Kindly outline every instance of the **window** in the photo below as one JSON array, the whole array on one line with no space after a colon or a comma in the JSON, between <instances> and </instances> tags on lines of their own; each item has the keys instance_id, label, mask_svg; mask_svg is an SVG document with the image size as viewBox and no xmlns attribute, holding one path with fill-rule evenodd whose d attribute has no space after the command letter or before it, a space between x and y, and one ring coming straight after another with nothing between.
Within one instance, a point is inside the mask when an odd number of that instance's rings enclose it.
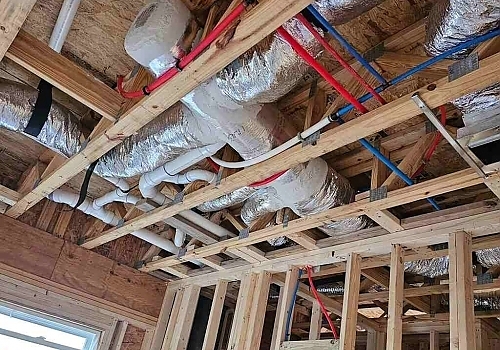
<instances>
[{"instance_id":1,"label":"window","mask_svg":"<svg viewBox=\"0 0 500 350\"><path fill-rule=\"evenodd\" d=\"M19 307L11 304L0 302L0 350L97 350L99 340L100 332L90 328Z\"/></svg>"}]
</instances>

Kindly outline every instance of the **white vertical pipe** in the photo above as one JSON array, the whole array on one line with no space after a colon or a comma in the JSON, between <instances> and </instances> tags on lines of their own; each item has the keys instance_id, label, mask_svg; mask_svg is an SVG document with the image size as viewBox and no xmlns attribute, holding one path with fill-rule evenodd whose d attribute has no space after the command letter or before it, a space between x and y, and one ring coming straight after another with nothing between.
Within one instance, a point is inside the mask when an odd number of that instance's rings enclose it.
<instances>
[{"instance_id":1,"label":"white vertical pipe","mask_svg":"<svg viewBox=\"0 0 500 350\"><path fill-rule=\"evenodd\" d=\"M65 0L61 8L56 24L54 28L49 42L49 46L56 52L60 53L63 45L65 41L70 29L77 11L80 4L81 0Z\"/></svg>"}]
</instances>

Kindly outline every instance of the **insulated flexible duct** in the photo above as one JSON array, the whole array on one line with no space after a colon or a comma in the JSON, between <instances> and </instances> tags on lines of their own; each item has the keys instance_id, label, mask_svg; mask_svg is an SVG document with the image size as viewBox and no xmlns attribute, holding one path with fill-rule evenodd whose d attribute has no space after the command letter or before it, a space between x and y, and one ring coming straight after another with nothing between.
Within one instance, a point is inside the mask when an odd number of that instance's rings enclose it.
<instances>
[{"instance_id":1,"label":"insulated flexible duct","mask_svg":"<svg viewBox=\"0 0 500 350\"><path fill-rule=\"evenodd\" d=\"M244 104L267 103L274 102L292 90L308 71L309 67L282 38L279 34L273 33L229 65L217 75L217 83L223 92L237 102ZM336 25L346 22L378 5L383 0L315 0L314 5L323 16L331 23ZM297 19L293 18L282 25L312 56L318 56L321 51L321 47L311 34Z\"/></svg>"},{"instance_id":2,"label":"insulated flexible duct","mask_svg":"<svg viewBox=\"0 0 500 350\"><path fill-rule=\"evenodd\" d=\"M405 272L421 275L431 278L442 276L448 274L449 268L449 256L440 257L431 259L429 259L404 262Z\"/></svg>"}]
</instances>

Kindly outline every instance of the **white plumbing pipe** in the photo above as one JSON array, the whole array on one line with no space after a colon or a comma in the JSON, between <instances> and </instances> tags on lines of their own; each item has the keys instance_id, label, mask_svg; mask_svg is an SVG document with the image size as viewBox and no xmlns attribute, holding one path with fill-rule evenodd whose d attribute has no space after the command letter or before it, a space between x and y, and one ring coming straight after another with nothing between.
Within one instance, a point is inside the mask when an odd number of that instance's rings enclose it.
<instances>
[{"instance_id":1,"label":"white plumbing pipe","mask_svg":"<svg viewBox=\"0 0 500 350\"><path fill-rule=\"evenodd\" d=\"M177 174L182 171L199 162L204 159L213 155L223 147L225 146L225 142L221 142L192 150L178 157L170 162L166 163L163 167L167 173L173 175Z\"/></svg>"},{"instance_id":2,"label":"white plumbing pipe","mask_svg":"<svg viewBox=\"0 0 500 350\"><path fill-rule=\"evenodd\" d=\"M140 229L131 233L131 234L137 237L173 254L178 254L179 250L173 242L146 229ZM96 210L89 199L85 199L84 203L77 208L78 209L87 214L97 218L110 225L116 226L120 223L121 218L111 211L107 210L102 207ZM58 203L63 203L73 207L77 204L79 196L76 194L58 189L48 196L48 199ZM200 262L194 262L198 264Z\"/></svg>"},{"instance_id":3,"label":"white plumbing pipe","mask_svg":"<svg viewBox=\"0 0 500 350\"><path fill-rule=\"evenodd\" d=\"M68 34L81 1L82 0L65 0L60 10L56 24L54 28L49 42L49 46L56 52L60 53L63 45L65 41Z\"/></svg>"},{"instance_id":4,"label":"white plumbing pipe","mask_svg":"<svg viewBox=\"0 0 500 350\"><path fill-rule=\"evenodd\" d=\"M181 248L183 245L186 239L186 233L183 231L179 229L176 229L176 232L174 238L174 242L175 246Z\"/></svg>"},{"instance_id":5,"label":"white plumbing pipe","mask_svg":"<svg viewBox=\"0 0 500 350\"><path fill-rule=\"evenodd\" d=\"M102 177L106 180L114 185L118 187L123 191L125 191L125 192L130 190L130 186L128 182L124 179L122 178L106 177Z\"/></svg>"},{"instance_id":6,"label":"white plumbing pipe","mask_svg":"<svg viewBox=\"0 0 500 350\"><path fill-rule=\"evenodd\" d=\"M124 193L120 188L116 188L115 190L108 193L101 197L94 200L93 203L93 208L97 209L101 208L110 203L117 202L126 203L134 205L141 200L140 198L129 193Z\"/></svg>"},{"instance_id":7,"label":"white plumbing pipe","mask_svg":"<svg viewBox=\"0 0 500 350\"><path fill-rule=\"evenodd\" d=\"M103 208L94 208L91 201L87 197L82 204L76 208L87 214L97 218L108 224L113 226L117 226L120 222L121 218L111 211L107 210ZM63 190L57 189L49 195L48 198L53 201L59 203L64 203L72 207L74 207L78 202L79 197L78 194L73 193Z\"/></svg>"}]
</instances>

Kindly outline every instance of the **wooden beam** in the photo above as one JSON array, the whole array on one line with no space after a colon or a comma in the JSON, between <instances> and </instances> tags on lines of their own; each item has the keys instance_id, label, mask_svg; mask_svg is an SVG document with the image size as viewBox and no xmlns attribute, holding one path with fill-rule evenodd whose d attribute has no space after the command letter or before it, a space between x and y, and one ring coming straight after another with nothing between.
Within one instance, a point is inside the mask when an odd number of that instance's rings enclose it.
<instances>
[{"instance_id":1,"label":"wooden beam","mask_svg":"<svg viewBox=\"0 0 500 350\"><path fill-rule=\"evenodd\" d=\"M371 330L367 330L367 346L366 350L385 350L386 342L386 336L384 332L377 331Z\"/></svg>"},{"instance_id":2,"label":"wooden beam","mask_svg":"<svg viewBox=\"0 0 500 350\"><path fill-rule=\"evenodd\" d=\"M472 238L470 234L465 232L450 233L449 245L450 267L449 265L450 293L450 349L474 349L475 347L474 325L474 307L472 281L473 277L472 262Z\"/></svg>"},{"instance_id":3,"label":"wooden beam","mask_svg":"<svg viewBox=\"0 0 500 350\"><path fill-rule=\"evenodd\" d=\"M228 249L239 248L260 242L268 239L306 230L322 225L325 221L336 220L359 215L368 209L385 209L443 193L443 191L449 192L454 190L479 184L484 181L471 169L459 172L417 184L410 187L389 192L387 198L381 199L375 202L371 202L367 199L357 201L348 205L337 207L308 217L290 221L285 229L280 225L265 228L255 232L246 239L232 238L219 243L193 250L180 259L176 257L171 257L148 263L142 271L151 271L166 266L172 266L191 259L218 254ZM88 248L92 248L95 241L102 242L102 237L83 245ZM108 231L107 237L114 236L118 231Z\"/></svg>"},{"instance_id":4,"label":"wooden beam","mask_svg":"<svg viewBox=\"0 0 500 350\"><path fill-rule=\"evenodd\" d=\"M106 153L177 102L189 92L221 70L238 57L260 41L297 13L312 2L312 0L264 0L243 15L230 42L222 48L213 45L209 48L191 64L167 83L143 99L132 108L120 116L119 120L102 133L90 140L83 150L72 157L43 181L32 191L7 211L8 216L16 218L20 215ZM196 191L185 198L195 195L199 196L200 191ZM38 57L43 58L47 57L38 52ZM172 216L167 214L164 218ZM145 215L152 218L151 214ZM209 190L207 194L212 195Z\"/></svg>"},{"instance_id":5,"label":"wooden beam","mask_svg":"<svg viewBox=\"0 0 500 350\"><path fill-rule=\"evenodd\" d=\"M119 321L116 327L111 344L109 348L109 350L120 350L128 327L128 322L126 321Z\"/></svg>"},{"instance_id":6,"label":"wooden beam","mask_svg":"<svg viewBox=\"0 0 500 350\"><path fill-rule=\"evenodd\" d=\"M197 304L201 288L195 285L192 285L185 288L174 331L172 335L171 349L181 350L185 350L187 347L193 323Z\"/></svg>"},{"instance_id":7,"label":"wooden beam","mask_svg":"<svg viewBox=\"0 0 500 350\"><path fill-rule=\"evenodd\" d=\"M106 239L110 240L127 234L165 218L175 215L184 210L225 194L275 172L279 169L286 169L309 160L346 145L353 141L398 124L420 114L420 110L411 99L412 93L324 133L315 147L304 147L300 145L293 147L277 156L254 167L250 167L224 179L219 186L211 185L186 196L183 203L159 208L136 219L127 222L122 226L109 231L105 233ZM482 61L479 69L451 82L446 79L441 80L435 83L435 88L431 92L426 88L419 90L421 97L432 109L448 102L452 99L488 86L497 82L500 75L500 67L496 62L500 57L500 53ZM155 94L149 97L154 98ZM15 212L11 208L11 213Z\"/></svg>"},{"instance_id":8,"label":"wooden beam","mask_svg":"<svg viewBox=\"0 0 500 350\"><path fill-rule=\"evenodd\" d=\"M382 56L376 59L376 63L385 71L400 73L405 72L430 59L426 56L420 56L409 54L390 52L385 52ZM452 65L455 61L445 59L419 72L420 75L433 78L434 80L448 76L448 66Z\"/></svg>"},{"instance_id":9,"label":"wooden beam","mask_svg":"<svg viewBox=\"0 0 500 350\"><path fill-rule=\"evenodd\" d=\"M161 350L162 345L165 338L166 331L171 313L173 309L174 302L178 289L172 288L167 287L162 304L160 312L155 328L152 342L149 350Z\"/></svg>"},{"instance_id":10,"label":"wooden beam","mask_svg":"<svg viewBox=\"0 0 500 350\"><path fill-rule=\"evenodd\" d=\"M348 257L344 287L345 288L340 331L340 350L354 350L356 341L356 330L358 311L358 303L361 272L361 256L352 252Z\"/></svg>"},{"instance_id":11,"label":"wooden beam","mask_svg":"<svg viewBox=\"0 0 500 350\"><path fill-rule=\"evenodd\" d=\"M161 350L170 350L174 331L176 327L182 302L185 289L185 287L175 290L175 296L173 304L168 321L167 327L165 331L163 340Z\"/></svg>"},{"instance_id":12,"label":"wooden beam","mask_svg":"<svg viewBox=\"0 0 500 350\"><path fill-rule=\"evenodd\" d=\"M336 341L332 340L311 340L307 341L287 341L283 343L280 349L283 350L330 350L335 347L333 347Z\"/></svg>"},{"instance_id":13,"label":"wooden beam","mask_svg":"<svg viewBox=\"0 0 500 350\"><path fill-rule=\"evenodd\" d=\"M261 340L263 329L269 294L270 285L272 274L264 270L264 272L259 273L255 287L249 320L247 326L247 330L245 334L246 341L243 350L252 350L259 349L260 347Z\"/></svg>"},{"instance_id":14,"label":"wooden beam","mask_svg":"<svg viewBox=\"0 0 500 350\"><path fill-rule=\"evenodd\" d=\"M2 185L0 185L0 202L2 202L6 204L11 206L15 204L21 197L21 194L17 192Z\"/></svg>"},{"instance_id":15,"label":"wooden beam","mask_svg":"<svg viewBox=\"0 0 500 350\"><path fill-rule=\"evenodd\" d=\"M11 45L36 2L36 0L0 0L0 24L1 22L0 31L0 60L2 60Z\"/></svg>"},{"instance_id":16,"label":"wooden beam","mask_svg":"<svg viewBox=\"0 0 500 350\"><path fill-rule=\"evenodd\" d=\"M283 289L283 295L282 302L279 309L276 310L278 323L275 327L274 332L276 333L275 338L275 342L271 344L271 350L276 350L280 349L281 343L285 341L287 329L286 328L286 324L290 311L293 315L293 307L290 306L293 302L293 296L296 285L298 283L299 269L294 267L287 271L285 280L284 284L281 288Z\"/></svg>"},{"instance_id":17,"label":"wooden beam","mask_svg":"<svg viewBox=\"0 0 500 350\"><path fill-rule=\"evenodd\" d=\"M312 305L311 318L309 332L309 340L318 340L320 339L322 324L322 319L323 317L321 309L319 304L316 300Z\"/></svg>"},{"instance_id":18,"label":"wooden beam","mask_svg":"<svg viewBox=\"0 0 500 350\"><path fill-rule=\"evenodd\" d=\"M387 331L387 350L402 350L402 325L403 303L404 279L404 258L403 260L404 251L401 245L392 245L391 260L390 282L389 291L388 318Z\"/></svg>"},{"instance_id":19,"label":"wooden beam","mask_svg":"<svg viewBox=\"0 0 500 350\"><path fill-rule=\"evenodd\" d=\"M431 330L430 332L430 336L429 341L430 345L429 350L440 350L440 345L439 332L435 331L436 330Z\"/></svg>"},{"instance_id":20,"label":"wooden beam","mask_svg":"<svg viewBox=\"0 0 500 350\"><path fill-rule=\"evenodd\" d=\"M47 45L21 29L19 34L6 54L8 58L51 84L112 122L118 119L121 106L124 101L121 96L117 92L95 78L73 62L54 51ZM80 167L79 172L85 169Z\"/></svg>"},{"instance_id":21,"label":"wooden beam","mask_svg":"<svg viewBox=\"0 0 500 350\"><path fill-rule=\"evenodd\" d=\"M224 280L220 280L217 284L214 294L211 308L204 339L202 350L214 350L215 348L218 333L220 322L228 285L228 281Z\"/></svg>"}]
</instances>

